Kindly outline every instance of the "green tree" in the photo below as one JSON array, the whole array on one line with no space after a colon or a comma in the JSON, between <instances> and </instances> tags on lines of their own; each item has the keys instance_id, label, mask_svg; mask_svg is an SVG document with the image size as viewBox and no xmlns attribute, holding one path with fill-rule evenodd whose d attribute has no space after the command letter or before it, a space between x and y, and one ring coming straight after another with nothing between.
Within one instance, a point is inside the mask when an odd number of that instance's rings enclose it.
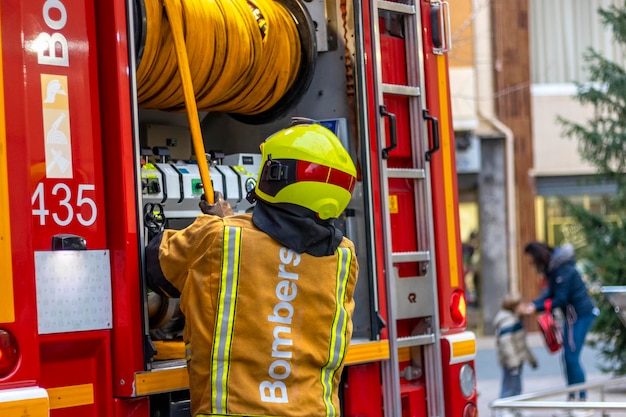
<instances>
[{"instance_id":1,"label":"green tree","mask_svg":"<svg viewBox=\"0 0 626 417\"><path fill-rule=\"evenodd\" d=\"M618 191L610 198L611 217L605 217L588 212L582 207L567 203L571 213L580 225L586 244L577 250L578 257L585 260L583 270L595 289L601 286L626 285L626 73L623 64L608 60L591 47L585 54L590 83L577 83L577 101L593 108L593 117L581 123L560 117L558 121L563 125L566 136L577 139L579 152L583 160L595 166L603 179L614 181ZM619 375L626 375L626 329L609 303L598 291L594 293L601 312L592 329L595 337L591 343L598 348L605 363L604 371ZM616 44L626 51L626 3L620 7L612 6L598 10L605 26L612 31Z\"/></svg>"}]
</instances>

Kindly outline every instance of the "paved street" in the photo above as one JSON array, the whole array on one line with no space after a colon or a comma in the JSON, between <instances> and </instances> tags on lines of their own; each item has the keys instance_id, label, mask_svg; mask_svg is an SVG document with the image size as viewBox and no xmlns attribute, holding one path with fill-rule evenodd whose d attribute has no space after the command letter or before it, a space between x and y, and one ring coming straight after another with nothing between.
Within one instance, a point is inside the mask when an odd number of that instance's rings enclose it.
<instances>
[{"instance_id":1,"label":"paved street","mask_svg":"<svg viewBox=\"0 0 626 417\"><path fill-rule=\"evenodd\" d=\"M497 355L495 349L495 341L493 337L479 337L476 364L478 391L479 417L485 417L497 415L489 407L489 403L499 397L500 385L500 368L497 362ZM538 369L534 370L527 366L523 369L523 394L550 389L557 389L566 385L563 375L560 354L553 355L548 353L539 334L535 333L529 335L529 343L539 363ZM595 382L607 380L609 376L601 373L598 367L597 355L589 346L585 346L582 355L583 364L587 373L587 382ZM608 401L626 401L626 386L608 389L605 398ZM541 417L554 415L553 411L543 410L525 411L527 417ZM588 401L600 401L600 391L588 391ZM626 411L615 411L608 415L621 417L626 416ZM566 398L565 394L549 399L558 401ZM601 412L596 412L596 416L601 416Z\"/></svg>"}]
</instances>

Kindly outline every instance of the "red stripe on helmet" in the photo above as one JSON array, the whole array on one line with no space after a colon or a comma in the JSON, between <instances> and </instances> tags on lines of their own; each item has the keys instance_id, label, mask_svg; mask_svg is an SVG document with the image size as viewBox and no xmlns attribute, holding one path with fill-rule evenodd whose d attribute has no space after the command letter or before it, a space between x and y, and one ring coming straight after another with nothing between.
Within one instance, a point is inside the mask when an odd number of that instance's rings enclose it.
<instances>
[{"instance_id":1,"label":"red stripe on helmet","mask_svg":"<svg viewBox=\"0 0 626 417\"><path fill-rule=\"evenodd\" d=\"M321 182L335 185L344 189L351 193L354 189L356 180L355 176L340 170L326 166L310 162L302 161L298 161L297 168L297 182L304 181Z\"/></svg>"}]
</instances>

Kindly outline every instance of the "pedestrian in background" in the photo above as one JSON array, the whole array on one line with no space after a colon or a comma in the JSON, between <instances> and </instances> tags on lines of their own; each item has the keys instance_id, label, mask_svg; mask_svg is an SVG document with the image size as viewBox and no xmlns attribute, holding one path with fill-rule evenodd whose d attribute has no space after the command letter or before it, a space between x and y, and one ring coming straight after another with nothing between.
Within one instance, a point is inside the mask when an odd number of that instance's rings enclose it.
<instances>
[{"instance_id":1,"label":"pedestrian in background","mask_svg":"<svg viewBox=\"0 0 626 417\"><path fill-rule=\"evenodd\" d=\"M568 386L585 382L585 372L580 361L581 352L587 335L598 313L589 294L586 286L575 266L574 247L570 244L565 244L559 247L553 248L544 243L534 241L527 244L525 248L525 255L529 263L534 266L537 271L545 277L546 285L541 295L530 303L522 304L518 307L518 312L526 315L544 311L544 302L549 298L553 310L560 309L563 314L563 361ZM586 401L586 390L578 392L578 400ZM576 400L576 393L571 391L568 395L568 401Z\"/></svg>"},{"instance_id":2,"label":"pedestrian in background","mask_svg":"<svg viewBox=\"0 0 626 417\"><path fill-rule=\"evenodd\" d=\"M522 393L522 370L524 363L528 363L535 370L538 364L536 359L532 352L529 348L526 339L526 333L519 314L515 311L522 302L521 298L516 295L507 295L502 301L501 308L496 315L493 322L496 329L496 344L498 355L498 360L502 370L502 380L500 396L501 398L519 395Z\"/></svg>"},{"instance_id":3,"label":"pedestrian in background","mask_svg":"<svg viewBox=\"0 0 626 417\"><path fill-rule=\"evenodd\" d=\"M462 255L464 271L464 279L466 291L466 299L469 307L479 307L479 302L481 290L480 285L480 252L479 248L480 240L479 235L477 231L472 231L467 242L462 242Z\"/></svg>"}]
</instances>

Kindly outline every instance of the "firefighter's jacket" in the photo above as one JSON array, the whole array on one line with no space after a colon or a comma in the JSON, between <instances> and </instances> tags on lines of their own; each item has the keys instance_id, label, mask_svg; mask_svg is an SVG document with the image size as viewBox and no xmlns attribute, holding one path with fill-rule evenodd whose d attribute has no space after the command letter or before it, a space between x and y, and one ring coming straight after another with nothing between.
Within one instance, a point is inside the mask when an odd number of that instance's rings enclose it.
<instances>
[{"instance_id":1,"label":"firefighter's jacket","mask_svg":"<svg viewBox=\"0 0 626 417\"><path fill-rule=\"evenodd\" d=\"M165 230L158 251L159 264L164 276L180 293L180 305L186 319L184 335L188 350L188 367L193 415L294 416L311 417L336 416L340 414L338 391L344 359L352 333L353 293L357 278L358 267L352 242L344 237L334 255L319 257L296 253L276 241L253 225L250 214L222 218L202 214L190 227L179 231Z\"/></svg>"}]
</instances>

